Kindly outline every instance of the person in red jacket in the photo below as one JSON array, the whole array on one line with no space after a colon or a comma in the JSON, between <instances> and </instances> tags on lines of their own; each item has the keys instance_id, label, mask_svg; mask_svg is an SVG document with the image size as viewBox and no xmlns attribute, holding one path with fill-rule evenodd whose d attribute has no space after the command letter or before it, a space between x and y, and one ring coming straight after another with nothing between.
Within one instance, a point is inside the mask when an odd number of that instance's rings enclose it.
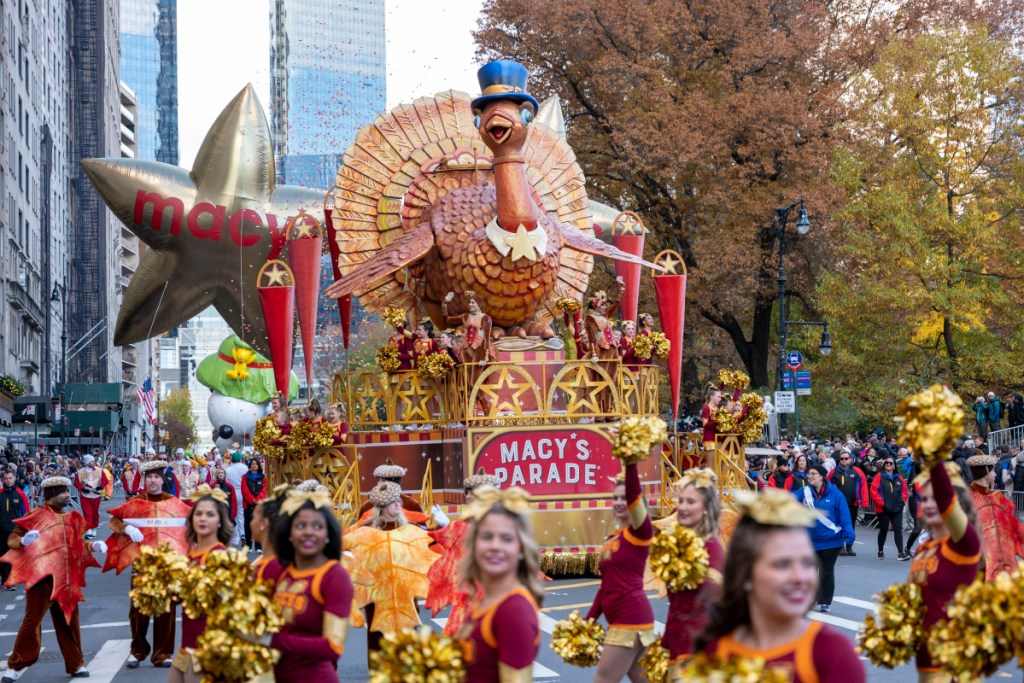
<instances>
[{"instance_id":1,"label":"person in red jacket","mask_svg":"<svg viewBox=\"0 0 1024 683\"><path fill-rule=\"evenodd\" d=\"M858 467L852 464L852 456L848 451L840 450L833 453L838 465L828 473L828 481L834 484L846 499L850 514L851 523L855 528L858 506L867 509L869 505L868 485L864 472ZM852 546L847 545L840 551L840 555L856 556Z\"/></svg>"},{"instance_id":2,"label":"person in red jacket","mask_svg":"<svg viewBox=\"0 0 1024 683\"><path fill-rule=\"evenodd\" d=\"M884 547L890 524L893 529L899 560L904 561L910 560L911 556L904 551L902 531L902 513L908 497L908 487L903 477L897 473L893 456L889 455L884 458L882 471L872 481L870 493L878 521L878 559L884 559Z\"/></svg>"},{"instance_id":3,"label":"person in red jacket","mask_svg":"<svg viewBox=\"0 0 1024 683\"><path fill-rule=\"evenodd\" d=\"M129 467L127 467L121 477L121 483L126 495L126 498L129 499L141 493L144 487L143 477L140 468L140 463L139 459L134 457L129 460Z\"/></svg>"},{"instance_id":4,"label":"person in red jacket","mask_svg":"<svg viewBox=\"0 0 1024 683\"><path fill-rule=\"evenodd\" d=\"M810 485L807 478L808 470L808 458L804 455L799 453L794 460L794 468L791 474L787 478L784 485L785 490L790 491L796 491L805 486Z\"/></svg>"},{"instance_id":5,"label":"person in red jacket","mask_svg":"<svg viewBox=\"0 0 1024 683\"><path fill-rule=\"evenodd\" d=\"M254 459L249 463L249 471L242 479L242 495L243 501L245 537L250 543L252 550L256 552L262 552L262 547L251 540L251 523L254 510L258 502L264 499L267 494L267 478L263 472L262 466L258 460Z\"/></svg>"}]
</instances>

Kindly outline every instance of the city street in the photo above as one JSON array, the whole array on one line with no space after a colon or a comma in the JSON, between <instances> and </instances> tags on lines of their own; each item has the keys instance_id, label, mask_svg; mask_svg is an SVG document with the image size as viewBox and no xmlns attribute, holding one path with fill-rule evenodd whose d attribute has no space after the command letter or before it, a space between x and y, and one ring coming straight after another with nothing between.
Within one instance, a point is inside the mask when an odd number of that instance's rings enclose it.
<instances>
[{"instance_id":1,"label":"city street","mask_svg":"<svg viewBox=\"0 0 1024 683\"><path fill-rule=\"evenodd\" d=\"M100 683L138 681L166 681L167 670L153 668L148 661L135 671L125 669L124 664L129 652L128 599L128 571L119 576L90 569L87 575L86 600L81 611L83 649L92 680ZM857 528L862 534L856 548L858 556L840 558L837 568L837 591L831 614L812 614L812 618L831 624L852 639L870 605L871 596L890 584L902 580L906 574L909 564L892 559L880 560L875 558L874 539L866 536L872 532ZM585 613L598 587L598 580L579 578L549 582L541 616L542 644L534 669L534 679L540 681L590 682L595 670L575 668L562 663L550 648L550 635L556 621L565 617L575 608ZM50 622L47 616L43 623L43 651L39 661L19 680L27 682L62 681L68 680ZM17 592L0 591L0 648L5 656L10 652L23 612L24 594L20 587ZM347 682L367 681L365 630L350 630L345 652L339 666L339 680ZM916 673L911 665L892 671L870 669L868 679L873 682L898 682L916 680ZM667 601L651 597L658 629L662 630L667 610ZM1018 679L1021 673L1012 666L1008 666L990 680ZM443 614L431 621L427 612L421 610L421 618L439 628L444 624ZM101 516L104 528L109 517L105 512L112 504L105 502Z\"/></svg>"}]
</instances>

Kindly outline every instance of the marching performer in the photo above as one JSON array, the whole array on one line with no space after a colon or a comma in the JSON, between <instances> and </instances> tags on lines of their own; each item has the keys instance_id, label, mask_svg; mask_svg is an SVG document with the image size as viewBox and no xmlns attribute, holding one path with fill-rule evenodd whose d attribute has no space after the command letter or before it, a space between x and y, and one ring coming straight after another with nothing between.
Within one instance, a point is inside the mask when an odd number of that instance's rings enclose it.
<instances>
[{"instance_id":1,"label":"marching performer","mask_svg":"<svg viewBox=\"0 0 1024 683\"><path fill-rule=\"evenodd\" d=\"M134 457L129 460L129 465L122 474L121 481L127 499L130 499L143 491L143 477L140 468L140 462L138 458Z\"/></svg>"},{"instance_id":2,"label":"marching performer","mask_svg":"<svg viewBox=\"0 0 1024 683\"><path fill-rule=\"evenodd\" d=\"M8 538L9 551L1 558L14 567L7 584L26 583L25 614L1 681L14 682L39 659L41 643L41 621L49 610L67 674L74 678L89 678L82 653L78 603L84 600L82 589L85 585L86 568L100 566L89 551L105 553L107 546L102 540L87 544L81 539L89 526L77 511L67 511L71 503L69 488L72 481L66 477L57 476L44 479L41 483L45 504L15 522L17 526Z\"/></svg>"},{"instance_id":3,"label":"marching performer","mask_svg":"<svg viewBox=\"0 0 1024 683\"><path fill-rule=\"evenodd\" d=\"M1017 558L1024 558L1024 524L1017 518L1014 503L1000 492L991 489L995 481L996 458L989 455L976 455L967 459L966 463L971 470L972 482L970 489L982 537L982 548L984 556L986 580L992 580L999 572L1012 572L1017 566Z\"/></svg>"},{"instance_id":4,"label":"marching performer","mask_svg":"<svg viewBox=\"0 0 1024 683\"><path fill-rule=\"evenodd\" d=\"M257 580L263 580L263 573L269 564L276 556L273 543L273 535L279 515L280 507L287 493L292 487L287 484L277 485L271 493L257 504L252 515L251 528L253 540L264 549L253 562L254 575Z\"/></svg>"},{"instance_id":5,"label":"marching performer","mask_svg":"<svg viewBox=\"0 0 1024 683\"><path fill-rule=\"evenodd\" d=\"M181 470L179 475L180 497L183 500L189 500L195 492L201 482L200 475L194 469L191 461L186 460L181 463Z\"/></svg>"},{"instance_id":6,"label":"marching performer","mask_svg":"<svg viewBox=\"0 0 1024 683\"><path fill-rule=\"evenodd\" d=\"M644 591L643 578L650 544L654 534L653 527L643 496L637 464L626 465L624 478L616 480L612 498L614 515L621 528L608 537L601 551L599 566L601 573L601 585L586 618L598 619L604 613L608 623L601 659L594 679L595 683L617 683L627 676L634 682L641 682L643 674L639 661L648 647L656 640L653 611Z\"/></svg>"},{"instance_id":7,"label":"marching performer","mask_svg":"<svg viewBox=\"0 0 1024 683\"><path fill-rule=\"evenodd\" d=\"M705 468L696 468L687 471L677 485L678 499L676 510L676 522L692 530L703 539L708 555L708 569L704 582L696 588L679 592L669 592L669 608L663 641L668 646L671 670L669 680L682 680L680 664L694 652L694 641L706 627L708 609L722 594L722 571L724 563L724 551L719 537L720 531L721 504L714 486L716 477L712 470Z\"/></svg>"},{"instance_id":8,"label":"marching performer","mask_svg":"<svg viewBox=\"0 0 1024 683\"><path fill-rule=\"evenodd\" d=\"M107 475L96 463L94 455L86 454L83 459L83 466L75 473L74 484L79 491L83 515L87 524L86 539L94 539L99 525L99 510L102 494L109 482Z\"/></svg>"},{"instance_id":9,"label":"marching performer","mask_svg":"<svg viewBox=\"0 0 1024 683\"><path fill-rule=\"evenodd\" d=\"M302 491L291 488L283 498L273 543L277 558L268 564L262 576L275 583L275 601L282 607L285 624L281 630L270 638L269 645L282 654L274 669L274 679L279 683L337 680L337 663L343 652L353 599L353 586L348 574L339 562L342 550L342 533L338 522L331 511L332 501L327 491Z\"/></svg>"},{"instance_id":10,"label":"marching performer","mask_svg":"<svg viewBox=\"0 0 1024 683\"><path fill-rule=\"evenodd\" d=\"M188 548L185 538L185 521L191 509L186 503L163 490L167 467L166 461L154 460L141 465L144 481L144 492L110 511L112 518L108 525L114 533L109 539L111 547L103 571L115 569L118 574L130 565L138 554L142 545L156 547L165 542L184 555ZM147 639L150 617L143 614L130 601L129 620L132 642L126 666L131 669L138 668L142 660L152 653L151 662L156 667L170 667L174 652L176 608L154 618L154 640L152 650Z\"/></svg>"},{"instance_id":11,"label":"marching performer","mask_svg":"<svg viewBox=\"0 0 1024 683\"><path fill-rule=\"evenodd\" d=\"M233 531L233 523L229 515L228 497L224 492L204 484L198 487L189 498L192 505L185 522L185 537L189 547L187 555L190 565L203 566L211 553L226 550ZM182 616L180 648L172 661L167 683L199 683L202 676L192 654L198 646L198 639L206 627L206 617L193 619L183 612Z\"/></svg>"},{"instance_id":12,"label":"marching performer","mask_svg":"<svg viewBox=\"0 0 1024 683\"><path fill-rule=\"evenodd\" d=\"M960 476L958 466L949 460L922 472L915 480L920 496L918 509L929 532L929 540L919 544L910 567L909 580L920 585L925 609L922 628L925 633L946 618L946 608L958 588L971 583L977 574L982 550L971 497ZM950 677L934 665L927 647L927 638L916 655L919 682L951 681Z\"/></svg>"},{"instance_id":13,"label":"marching performer","mask_svg":"<svg viewBox=\"0 0 1024 683\"><path fill-rule=\"evenodd\" d=\"M467 517L472 520L467 541L467 553L460 567L459 577L463 590L476 592L478 586L482 592L482 599L475 605L459 635L469 646L466 683L527 683L532 681L532 667L540 646L539 608L545 594L539 582L540 571L538 550L529 521L529 497L523 489L515 488L503 491L487 486L475 488L472 502L467 507Z\"/></svg>"},{"instance_id":14,"label":"marching performer","mask_svg":"<svg viewBox=\"0 0 1024 683\"><path fill-rule=\"evenodd\" d=\"M373 470L373 475L380 482L390 482L396 484L401 491L401 481L407 472L407 468L394 464L389 457L384 464L380 465ZM401 506L408 521L415 524L425 524L429 518L416 500L407 494L401 493ZM372 501L368 499L360 508L359 522L362 523L368 520L374 508Z\"/></svg>"},{"instance_id":15,"label":"marching performer","mask_svg":"<svg viewBox=\"0 0 1024 683\"><path fill-rule=\"evenodd\" d=\"M719 657L737 656L763 659L767 666L781 665L789 670L792 683L862 683L866 680L863 666L850 639L830 627L807 619L808 611L818 595L818 563L807 529L816 523L817 512L799 503L789 492L767 488L762 494L742 491L734 494L742 515L732 535L725 560L722 598L712 606L707 627L696 642L697 649Z\"/></svg>"}]
</instances>

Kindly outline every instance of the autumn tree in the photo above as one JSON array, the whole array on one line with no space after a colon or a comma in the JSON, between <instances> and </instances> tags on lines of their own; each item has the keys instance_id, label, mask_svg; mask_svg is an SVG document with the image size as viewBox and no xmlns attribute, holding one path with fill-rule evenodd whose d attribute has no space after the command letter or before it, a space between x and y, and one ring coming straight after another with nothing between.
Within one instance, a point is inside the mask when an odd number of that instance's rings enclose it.
<instances>
[{"instance_id":1,"label":"autumn tree","mask_svg":"<svg viewBox=\"0 0 1024 683\"><path fill-rule=\"evenodd\" d=\"M779 232L773 209L805 194L816 229L805 239L789 234L789 286L792 296L808 300L816 269L814 242L829 238L826 217L839 196L827 172L838 120L840 83L823 67L822 46L831 21L823 3L801 0L786 3L655 0L625 3L588 0L566 3L543 0L492 0L486 7L477 37L482 57L518 59L532 68L531 90L540 97L558 93L565 105L569 140L587 177L589 195L614 206L636 210L652 230L650 249L672 248L684 255L689 271L687 344L704 330L715 345L731 345L757 386L768 385L775 337L771 328L776 297L775 268Z\"/></svg>"},{"instance_id":2,"label":"autumn tree","mask_svg":"<svg viewBox=\"0 0 1024 683\"><path fill-rule=\"evenodd\" d=\"M1024 282L1024 146L1024 90L1020 78L1024 63L1008 42L992 38L985 28L954 23L925 35L892 41L854 85L850 123L856 141L838 152L832 174L850 200L836 216L844 237L828 248L834 266L821 275L818 303L843 343L837 345L831 380L870 414L891 414L892 401L923 384L945 381L966 395L1007 387L1020 382L1019 356L1024 344L1021 286Z\"/></svg>"},{"instance_id":3,"label":"autumn tree","mask_svg":"<svg viewBox=\"0 0 1024 683\"><path fill-rule=\"evenodd\" d=\"M190 449L197 439L195 420L192 410L192 403L190 393L187 387L182 387L173 390L159 401L159 419L161 431L165 438L165 445L169 452L174 452L177 448Z\"/></svg>"}]
</instances>

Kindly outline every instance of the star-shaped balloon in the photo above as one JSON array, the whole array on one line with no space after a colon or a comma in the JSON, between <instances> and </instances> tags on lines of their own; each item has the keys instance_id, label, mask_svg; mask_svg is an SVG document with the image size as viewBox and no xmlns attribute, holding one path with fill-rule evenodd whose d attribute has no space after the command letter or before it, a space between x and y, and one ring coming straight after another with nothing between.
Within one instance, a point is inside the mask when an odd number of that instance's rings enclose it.
<instances>
[{"instance_id":1,"label":"star-shaped balloon","mask_svg":"<svg viewBox=\"0 0 1024 683\"><path fill-rule=\"evenodd\" d=\"M238 335L264 355L269 355L266 328L257 291L258 270L269 259L277 258L287 241L286 224L303 209L309 214L322 209L324 192L293 186L276 186L274 148L266 116L250 83L226 106L204 138L192 170L153 161L118 158L88 159L81 162L85 172L110 209L149 249L124 295L115 330L115 344L134 343L165 332L213 305Z\"/></svg>"}]
</instances>

